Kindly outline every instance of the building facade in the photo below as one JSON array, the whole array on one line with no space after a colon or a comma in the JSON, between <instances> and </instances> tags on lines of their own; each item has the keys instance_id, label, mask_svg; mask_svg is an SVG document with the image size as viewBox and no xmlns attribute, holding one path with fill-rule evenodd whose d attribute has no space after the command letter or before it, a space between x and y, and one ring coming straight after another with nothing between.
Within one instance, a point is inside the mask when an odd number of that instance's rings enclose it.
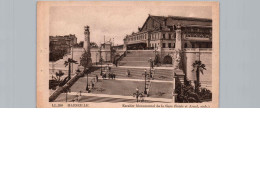
<instances>
[{"instance_id":1,"label":"building facade","mask_svg":"<svg viewBox=\"0 0 260 183\"><path fill-rule=\"evenodd\" d=\"M50 36L49 39L50 48L51 50L49 51L63 49L67 51L68 54L70 51L71 46L76 44L77 42L77 37L74 35L69 34L71 35L59 36Z\"/></svg>"},{"instance_id":2,"label":"building facade","mask_svg":"<svg viewBox=\"0 0 260 183\"><path fill-rule=\"evenodd\" d=\"M126 35L124 39L124 45L126 49L134 49L138 50L147 49L170 48L175 48L176 44L177 32L181 32L180 36L181 42L181 48L212 48L212 20L210 19L197 18L183 17L170 16L166 17L162 16L153 16L149 15L142 27L138 28L138 32L134 32L130 35Z\"/></svg>"},{"instance_id":3,"label":"building facade","mask_svg":"<svg viewBox=\"0 0 260 183\"><path fill-rule=\"evenodd\" d=\"M50 36L49 39L49 45L50 61L55 61L60 59L64 57L63 56L71 52L71 47L76 44L77 44L77 37L74 35L69 34L71 35L59 36Z\"/></svg>"},{"instance_id":4,"label":"building facade","mask_svg":"<svg viewBox=\"0 0 260 183\"><path fill-rule=\"evenodd\" d=\"M196 60L200 60L205 64L207 69L201 77L201 85L206 88L211 89L212 85L212 19L186 17L170 16L155 16L149 15L142 27L139 27L137 32L125 36L124 41L124 50L150 50L155 52L159 57L159 62L162 64L171 64L174 68L175 75L178 75L182 81L187 80L193 83L196 79L196 74L193 70L192 65Z\"/></svg>"}]
</instances>

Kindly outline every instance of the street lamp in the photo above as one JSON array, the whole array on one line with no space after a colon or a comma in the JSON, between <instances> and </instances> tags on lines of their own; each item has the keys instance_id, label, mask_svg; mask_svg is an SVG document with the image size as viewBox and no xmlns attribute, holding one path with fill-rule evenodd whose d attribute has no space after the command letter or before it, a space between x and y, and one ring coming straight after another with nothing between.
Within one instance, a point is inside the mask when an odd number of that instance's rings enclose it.
<instances>
[{"instance_id":1,"label":"street lamp","mask_svg":"<svg viewBox=\"0 0 260 183\"><path fill-rule=\"evenodd\" d=\"M102 68L102 62L103 58L102 60L101 50L102 44L100 44L100 48L99 51L100 55L101 69L100 75L102 76L103 75Z\"/></svg>"},{"instance_id":2,"label":"street lamp","mask_svg":"<svg viewBox=\"0 0 260 183\"><path fill-rule=\"evenodd\" d=\"M89 88L88 79L88 69L87 72L87 82L86 91L89 92Z\"/></svg>"},{"instance_id":3,"label":"street lamp","mask_svg":"<svg viewBox=\"0 0 260 183\"><path fill-rule=\"evenodd\" d=\"M65 92L66 94L66 103L68 100L68 92L70 92L70 89L66 88Z\"/></svg>"},{"instance_id":4,"label":"street lamp","mask_svg":"<svg viewBox=\"0 0 260 183\"><path fill-rule=\"evenodd\" d=\"M133 97L136 97L137 103L140 101L138 100L140 96L141 98L143 95L141 92L140 93L138 88L136 88L136 92L134 94L133 92Z\"/></svg>"},{"instance_id":5,"label":"street lamp","mask_svg":"<svg viewBox=\"0 0 260 183\"><path fill-rule=\"evenodd\" d=\"M97 61L98 53L96 53L96 64L97 66Z\"/></svg>"},{"instance_id":6,"label":"street lamp","mask_svg":"<svg viewBox=\"0 0 260 183\"><path fill-rule=\"evenodd\" d=\"M155 48L154 52L155 54L154 59L156 59L157 51ZM156 63L157 65L158 67L158 63ZM153 64L152 67L153 69ZM157 62L157 61L156 60L156 62Z\"/></svg>"},{"instance_id":7,"label":"street lamp","mask_svg":"<svg viewBox=\"0 0 260 183\"><path fill-rule=\"evenodd\" d=\"M71 49L71 57L73 61L73 44L72 42ZM72 75L73 73L73 63L72 65Z\"/></svg>"},{"instance_id":8,"label":"street lamp","mask_svg":"<svg viewBox=\"0 0 260 183\"><path fill-rule=\"evenodd\" d=\"M152 73L153 63L152 59L150 58L148 62L150 63L150 79L152 77Z\"/></svg>"},{"instance_id":9,"label":"street lamp","mask_svg":"<svg viewBox=\"0 0 260 183\"><path fill-rule=\"evenodd\" d=\"M101 56L100 60L101 64L101 70L100 74L102 77L103 73L102 68L102 64L103 60Z\"/></svg>"},{"instance_id":10,"label":"street lamp","mask_svg":"<svg viewBox=\"0 0 260 183\"><path fill-rule=\"evenodd\" d=\"M147 94L146 79L147 75L147 70L145 68L145 73L143 74L145 77L145 83L144 94Z\"/></svg>"}]
</instances>

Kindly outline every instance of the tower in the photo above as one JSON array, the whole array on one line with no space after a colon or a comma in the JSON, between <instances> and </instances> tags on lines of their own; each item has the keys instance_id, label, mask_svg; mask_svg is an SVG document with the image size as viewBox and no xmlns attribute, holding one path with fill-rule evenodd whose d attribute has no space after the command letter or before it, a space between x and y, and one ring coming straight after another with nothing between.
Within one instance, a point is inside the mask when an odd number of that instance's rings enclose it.
<instances>
[{"instance_id":1,"label":"tower","mask_svg":"<svg viewBox=\"0 0 260 183\"><path fill-rule=\"evenodd\" d=\"M85 26L84 29L84 33L85 37L84 42L84 48L87 53L90 53L90 35L89 26Z\"/></svg>"}]
</instances>

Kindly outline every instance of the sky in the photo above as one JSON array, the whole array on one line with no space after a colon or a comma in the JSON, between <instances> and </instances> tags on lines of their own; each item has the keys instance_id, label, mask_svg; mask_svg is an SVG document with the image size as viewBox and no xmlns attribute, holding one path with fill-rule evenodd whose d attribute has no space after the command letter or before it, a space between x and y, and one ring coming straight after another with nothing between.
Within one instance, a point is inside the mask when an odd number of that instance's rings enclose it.
<instances>
[{"instance_id":1,"label":"sky","mask_svg":"<svg viewBox=\"0 0 260 183\"><path fill-rule=\"evenodd\" d=\"M95 42L99 45L104 42L104 35L107 42L109 39L114 40L115 45L119 44L123 44L123 39L127 34L131 34L133 32L137 32L139 26L141 28L150 13L152 15L169 16L167 15L176 16L194 17L203 18L212 18L211 7L203 6L205 7L183 6L138 6L138 4L133 4L130 6L62 6L50 7L50 36L62 35L75 34L79 42L84 40L84 26L90 26L90 41Z\"/></svg>"}]
</instances>

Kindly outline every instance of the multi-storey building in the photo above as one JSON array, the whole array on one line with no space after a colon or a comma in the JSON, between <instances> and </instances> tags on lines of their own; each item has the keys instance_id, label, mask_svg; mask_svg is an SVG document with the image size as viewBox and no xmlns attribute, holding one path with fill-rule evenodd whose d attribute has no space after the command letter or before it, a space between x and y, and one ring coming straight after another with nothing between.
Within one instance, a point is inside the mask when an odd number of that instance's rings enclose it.
<instances>
[{"instance_id":1,"label":"multi-storey building","mask_svg":"<svg viewBox=\"0 0 260 183\"><path fill-rule=\"evenodd\" d=\"M127 49L143 49L166 48L175 48L176 44L176 31L179 25L181 30L182 48L212 48L212 19L196 18L184 17L170 16L166 17L162 16L153 16L149 15L142 27L138 27L138 32L134 32L130 35L127 35L124 39L124 44Z\"/></svg>"},{"instance_id":2,"label":"multi-storey building","mask_svg":"<svg viewBox=\"0 0 260 183\"><path fill-rule=\"evenodd\" d=\"M49 38L49 42L50 54L57 55L58 53L58 55L62 53L63 54L67 54L71 52L71 47L76 44L77 44L77 37L74 35L69 34L71 35L59 36L50 36Z\"/></svg>"},{"instance_id":3,"label":"multi-storey building","mask_svg":"<svg viewBox=\"0 0 260 183\"><path fill-rule=\"evenodd\" d=\"M149 15L142 27L139 27L137 32L125 36L124 41L124 50L154 50L154 53L158 55L161 64L173 64L175 74L179 76L182 81L187 80L194 82L196 79L195 71L193 72L192 64L197 60L201 61L205 64L207 69L201 77L201 85L207 88L211 88L212 82L212 38L213 34L212 29L212 19L187 17L171 16L155 16Z\"/></svg>"}]
</instances>

